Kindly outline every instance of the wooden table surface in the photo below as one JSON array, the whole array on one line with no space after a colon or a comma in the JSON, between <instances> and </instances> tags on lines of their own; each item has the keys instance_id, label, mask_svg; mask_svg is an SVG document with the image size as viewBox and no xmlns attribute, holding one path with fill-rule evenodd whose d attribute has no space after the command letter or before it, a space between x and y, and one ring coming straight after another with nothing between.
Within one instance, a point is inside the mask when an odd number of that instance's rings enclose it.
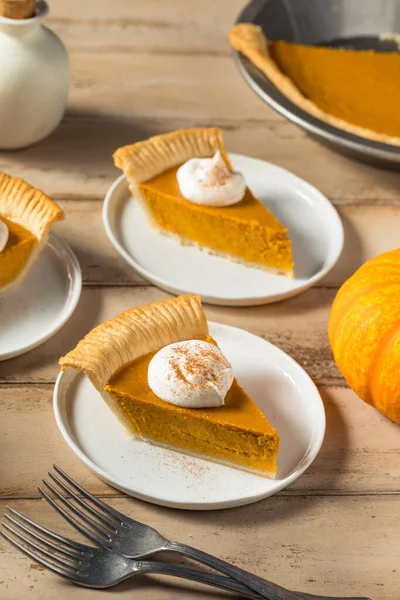
<instances>
[{"instance_id":1,"label":"wooden table surface","mask_svg":"<svg viewBox=\"0 0 400 600\"><path fill-rule=\"evenodd\" d=\"M77 311L62 331L44 345L20 357L0 363L0 511L9 504L51 528L68 535L74 533L38 496L37 485L55 461L85 485L122 511L160 529L168 537L189 543L291 588L327 595L364 595L376 600L398 600L400 595L400 428L357 399L342 379L332 360L327 337L329 308L340 284L367 258L400 245L400 174L355 163L323 147L264 105L243 81L235 66L225 36L243 4L242 0L153 0L143 1L52 0L49 24L62 38L70 53L72 78L68 112L58 130L40 145L18 152L0 153L0 169L25 179L58 200L68 217L56 230L74 249L83 268L84 288ZM147 284L117 255L106 238L101 221L102 200L110 183L119 175L110 156L118 146L178 127L221 125L230 150L269 160L308 180L326 194L340 212L345 228L345 247L341 260L329 275L314 288L290 300L259 308L205 307L212 320L240 326L273 342L296 359L318 383L327 411L327 435L320 454L308 471L290 488L262 502L242 508L204 513L165 509L128 498L102 483L83 466L66 446L56 426L52 409L53 386L58 371L57 360L96 324L128 307L167 297L164 292ZM110 593L72 587L0 541L0 598L7 600L88 599L112 597L175 600L227 596L200 586L157 578L130 581Z\"/></svg>"}]
</instances>

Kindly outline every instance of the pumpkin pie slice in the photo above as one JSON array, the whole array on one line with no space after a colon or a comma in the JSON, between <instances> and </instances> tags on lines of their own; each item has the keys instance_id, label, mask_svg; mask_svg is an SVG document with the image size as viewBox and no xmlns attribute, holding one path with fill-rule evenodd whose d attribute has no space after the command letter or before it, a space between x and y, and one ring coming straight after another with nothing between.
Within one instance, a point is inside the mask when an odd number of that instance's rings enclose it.
<instances>
[{"instance_id":1,"label":"pumpkin pie slice","mask_svg":"<svg viewBox=\"0 0 400 600\"><path fill-rule=\"evenodd\" d=\"M379 142L396 145L400 145L400 114L398 108L400 101L400 52L377 52L370 50L356 50L345 48L303 45L280 41L268 41L261 28L250 23L241 23L233 27L229 34L229 40L234 49L246 56L259 70L263 72L279 91L300 108L315 117L331 125L353 134Z\"/></svg>"},{"instance_id":2,"label":"pumpkin pie slice","mask_svg":"<svg viewBox=\"0 0 400 600\"><path fill-rule=\"evenodd\" d=\"M154 356L160 351L178 342L192 341L208 342L215 349L216 343L209 335L207 321L198 296L185 295L175 298L128 310L96 327L75 348L60 360L61 369L73 368L84 372L131 436L152 444L274 479L277 468L276 464L279 442L277 433L260 410L234 378L222 404L216 407L189 408L176 405L161 399L150 388L148 377L148 367ZM201 361L195 364L196 377L201 376L200 369L207 370L207 364ZM171 366L179 372L181 363L177 360Z\"/></svg>"},{"instance_id":3,"label":"pumpkin pie slice","mask_svg":"<svg viewBox=\"0 0 400 600\"><path fill-rule=\"evenodd\" d=\"M0 293L20 283L26 275L41 251L47 244L49 231L52 224L64 218L63 212L56 203L39 190L34 188L23 180L0 173Z\"/></svg>"},{"instance_id":4,"label":"pumpkin pie slice","mask_svg":"<svg viewBox=\"0 0 400 600\"><path fill-rule=\"evenodd\" d=\"M291 245L287 230L246 187L241 200L228 206L211 206L190 201L182 194L177 177L179 168L192 159L212 158L218 151L231 173L232 169L226 154L221 130L217 128L200 128L176 131L120 148L114 154L115 165L124 171L133 194L140 202L152 226L158 228L162 233L175 237L184 245L195 245L212 253L245 265L293 276L293 263Z\"/></svg>"}]
</instances>

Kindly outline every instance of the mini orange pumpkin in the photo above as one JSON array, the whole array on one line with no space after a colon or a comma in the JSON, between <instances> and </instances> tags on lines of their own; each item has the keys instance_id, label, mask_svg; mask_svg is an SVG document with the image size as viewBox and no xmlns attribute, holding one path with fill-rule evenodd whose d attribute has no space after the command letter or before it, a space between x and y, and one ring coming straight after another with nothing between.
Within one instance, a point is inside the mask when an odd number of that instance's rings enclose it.
<instances>
[{"instance_id":1,"label":"mini orange pumpkin","mask_svg":"<svg viewBox=\"0 0 400 600\"><path fill-rule=\"evenodd\" d=\"M349 278L339 290L332 306L329 323L329 340L337 366L349 385L361 399L372 405L389 418L400 424L400 248L378 256L368 261Z\"/></svg>"}]
</instances>

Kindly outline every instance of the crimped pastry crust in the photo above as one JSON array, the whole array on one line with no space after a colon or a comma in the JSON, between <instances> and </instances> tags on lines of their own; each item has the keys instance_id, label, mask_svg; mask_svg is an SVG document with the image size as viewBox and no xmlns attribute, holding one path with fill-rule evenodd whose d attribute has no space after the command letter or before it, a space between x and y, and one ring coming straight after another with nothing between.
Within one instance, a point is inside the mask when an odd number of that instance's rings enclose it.
<instances>
[{"instance_id":1,"label":"crimped pastry crust","mask_svg":"<svg viewBox=\"0 0 400 600\"><path fill-rule=\"evenodd\" d=\"M64 219L64 213L53 200L48 197L40 190L33 187L23 180L18 178L9 176L4 173L0 173L0 215L21 225L27 229L32 233L40 240L47 235L51 225L56 221Z\"/></svg>"},{"instance_id":2,"label":"crimped pastry crust","mask_svg":"<svg viewBox=\"0 0 400 600\"><path fill-rule=\"evenodd\" d=\"M4 173L0 173L0 215L23 226L34 235L38 239L38 243L35 247L24 268L18 277L7 285L0 288L0 293L20 283L27 273L41 251L47 243L49 230L52 224L57 221L63 220L65 216L61 208L40 190L33 187L25 181L15 177L12 177Z\"/></svg>"},{"instance_id":3,"label":"crimped pastry crust","mask_svg":"<svg viewBox=\"0 0 400 600\"><path fill-rule=\"evenodd\" d=\"M97 326L80 341L76 348L63 357L59 361L62 371L70 367L83 371L99 392L103 393L103 389L110 378L118 369L139 357L158 350L169 344L190 339L208 337L208 327L206 318L200 302L200 297L196 295L182 295L178 297L144 306L130 309Z\"/></svg>"},{"instance_id":4,"label":"crimped pastry crust","mask_svg":"<svg viewBox=\"0 0 400 600\"><path fill-rule=\"evenodd\" d=\"M300 108L318 119L347 132L370 140L393 145L400 145L400 138L378 133L338 118L324 111L303 95L290 78L283 74L279 67L269 54L267 38L260 27L249 23L241 23L234 26L229 33L229 40L233 48L248 58L259 70L263 72L279 91Z\"/></svg>"},{"instance_id":5,"label":"crimped pastry crust","mask_svg":"<svg viewBox=\"0 0 400 600\"><path fill-rule=\"evenodd\" d=\"M154 136L134 144L119 148L113 155L115 165L123 170L130 184L135 187L139 184L149 180L167 170L185 162L194 157L201 158L212 157L218 149L225 155L222 131L218 128L194 128L178 130L170 133Z\"/></svg>"}]
</instances>

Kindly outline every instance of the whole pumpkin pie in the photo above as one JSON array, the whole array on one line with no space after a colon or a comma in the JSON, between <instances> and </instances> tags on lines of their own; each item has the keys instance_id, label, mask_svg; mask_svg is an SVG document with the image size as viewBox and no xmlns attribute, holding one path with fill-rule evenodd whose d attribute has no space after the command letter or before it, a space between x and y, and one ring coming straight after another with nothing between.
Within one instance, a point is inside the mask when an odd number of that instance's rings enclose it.
<instances>
[{"instance_id":1,"label":"whole pumpkin pie","mask_svg":"<svg viewBox=\"0 0 400 600\"><path fill-rule=\"evenodd\" d=\"M261 28L252 24L242 23L233 27L229 34L229 39L232 46L252 61L268 78L282 94L299 107L313 116L345 131L376 141L400 146L400 114L398 108L400 101L400 52L377 52L370 50L355 50L346 48L303 45L279 40L275 41L268 41Z\"/></svg>"},{"instance_id":2,"label":"whole pumpkin pie","mask_svg":"<svg viewBox=\"0 0 400 600\"><path fill-rule=\"evenodd\" d=\"M74 368L84 372L120 421L124 424L129 434L152 444L268 477L273 478L276 472L276 460L279 444L278 435L264 415L235 379L230 365L209 334L207 321L198 296L185 295L175 298L128 310L92 330L75 348L60 360L61 369Z\"/></svg>"},{"instance_id":3,"label":"whole pumpkin pie","mask_svg":"<svg viewBox=\"0 0 400 600\"><path fill-rule=\"evenodd\" d=\"M47 244L49 231L52 224L64 218L63 212L56 203L39 190L34 188L23 180L0 173L0 293L20 283L26 275L41 251Z\"/></svg>"},{"instance_id":4,"label":"whole pumpkin pie","mask_svg":"<svg viewBox=\"0 0 400 600\"><path fill-rule=\"evenodd\" d=\"M279 222L252 193L245 183L242 174L234 173L226 153L221 130L217 128L202 128L181 130L158 136L118 149L114 155L115 164L124 171L133 194L140 202L151 224L165 234L175 237L184 245L195 245L212 253L246 265L292 276L293 268L291 244L286 227Z\"/></svg>"}]
</instances>

